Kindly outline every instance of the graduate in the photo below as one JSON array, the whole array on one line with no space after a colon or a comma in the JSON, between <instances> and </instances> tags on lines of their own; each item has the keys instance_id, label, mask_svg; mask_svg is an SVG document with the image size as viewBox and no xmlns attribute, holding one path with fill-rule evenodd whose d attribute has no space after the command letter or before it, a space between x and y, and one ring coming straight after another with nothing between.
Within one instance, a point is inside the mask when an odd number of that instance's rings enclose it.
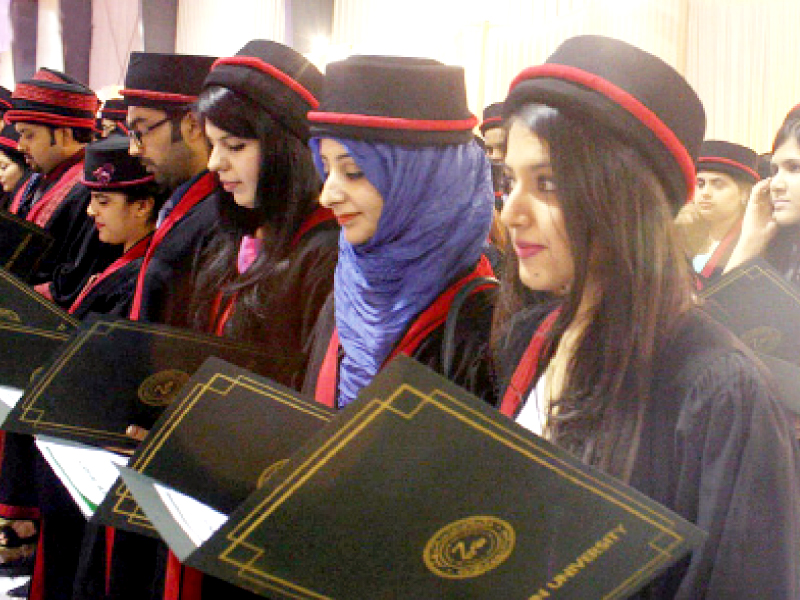
<instances>
[{"instance_id":1,"label":"graduate","mask_svg":"<svg viewBox=\"0 0 800 600\"><path fill-rule=\"evenodd\" d=\"M757 169L758 156L749 148L728 141L708 140L702 144L697 165L697 184L693 200L683 208L675 220L684 240L695 240L686 242L686 249L698 278L698 287L702 289L721 276L739 238L744 212L754 184L760 179Z\"/></svg>"},{"instance_id":2,"label":"graduate","mask_svg":"<svg viewBox=\"0 0 800 600\"><path fill-rule=\"evenodd\" d=\"M79 319L91 313L96 313L115 316L128 316L141 263L154 233L157 215L164 198L154 182L154 176L146 171L139 160L129 154L127 137L113 136L108 139L90 144L87 148L82 183L91 190L91 200L87 212L94 221L101 243L122 246L122 256L102 272L90 278L68 311Z\"/></svg>"},{"instance_id":3,"label":"graduate","mask_svg":"<svg viewBox=\"0 0 800 600\"><path fill-rule=\"evenodd\" d=\"M26 183L31 174L30 170L27 166L24 155L18 150L18 143L19 135L13 125L5 125L0 132L0 187L2 187L2 194L0 194L0 209L7 210L15 196Z\"/></svg>"},{"instance_id":4,"label":"graduate","mask_svg":"<svg viewBox=\"0 0 800 600\"><path fill-rule=\"evenodd\" d=\"M319 109L309 113L314 157L325 180L320 203L333 212L342 228L333 293L320 315L304 390L331 407L343 408L353 401L386 362L399 353L412 356L492 404L496 398L494 372L488 356L489 328L494 298L491 267L482 253L492 220L493 200L490 167L483 151L473 138L472 129L477 121L467 108L463 69L426 59L362 56L327 65L325 93ZM386 95L387 89L403 89L403 94ZM445 327L449 315L452 326Z\"/></svg>"},{"instance_id":5,"label":"graduate","mask_svg":"<svg viewBox=\"0 0 800 600\"><path fill-rule=\"evenodd\" d=\"M234 57L220 58L212 67L198 101L198 109L212 147L208 168L218 176L225 191L220 197L220 222L215 235L201 257L192 302L192 325L199 330L260 345L273 358L259 370L272 379L297 388L302 384L307 358L306 347L321 307L331 290L338 251L339 228L330 211L318 205L321 183L307 144L309 133L306 112L318 106L324 77L311 63L291 48L272 41L254 40L245 45ZM165 599L255 597L250 593L190 569L183 569L172 554L166 579Z\"/></svg>"},{"instance_id":6,"label":"graduate","mask_svg":"<svg viewBox=\"0 0 800 600\"><path fill-rule=\"evenodd\" d=\"M127 136L129 132L126 125L127 111L127 107L123 98L110 98L103 103L100 113L99 122L100 137L106 138L112 135L122 135Z\"/></svg>"},{"instance_id":7,"label":"graduate","mask_svg":"<svg viewBox=\"0 0 800 600\"><path fill-rule=\"evenodd\" d=\"M188 310L192 293L192 271L195 258L204 247L211 235L218 217L218 200L221 189L215 176L207 170L210 148L194 105L214 58L203 56L132 52L125 78L125 88L120 91L128 107L129 152L141 160L148 172L154 175L156 183L172 193L161 209L157 222L157 232L146 253L137 283L130 314L130 319L186 327L189 321Z\"/></svg>"},{"instance_id":8,"label":"graduate","mask_svg":"<svg viewBox=\"0 0 800 600\"><path fill-rule=\"evenodd\" d=\"M800 175L800 106L792 109L785 119L774 140L771 159L771 175L754 186L743 221L742 231L737 244L724 271L729 272L759 257L765 258L785 279L796 287L800 287Z\"/></svg>"},{"instance_id":9,"label":"graduate","mask_svg":"<svg viewBox=\"0 0 800 600\"><path fill-rule=\"evenodd\" d=\"M668 570L637 598L742 598L797 599L800 595L800 469L797 446L762 366L735 337L697 308L691 274L675 236L673 217L692 193L695 183L694 163L704 135L705 117L699 98L678 73L660 59L623 42L598 36L582 36L565 41L544 64L523 70L512 83L505 104L509 132L506 162L512 188L502 215L515 249L516 267L506 275L549 297L549 301L525 305L500 319L498 358L505 382L500 411L591 464L623 480L708 532L704 547Z\"/></svg>"},{"instance_id":10,"label":"graduate","mask_svg":"<svg viewBox=\"0 0 800 600\"><path fill-rule=\"evenodd\" d=\"M115 249L101 245L86 211L89 201L89 190L79 183L83 172L84 147L92 140L95 114L100 103L93 91L62 73L48 69L40 69L31 80L18 82L12 96L12 109L5 114L6 122L13 124L19 134L18 148L36 174L16 193L10 211L45 229L55 238L56 243L38 268L31 281L39 292L63 307L69 307L89 277L107 266L116 258Z\"/></svg>"}]
</instances>

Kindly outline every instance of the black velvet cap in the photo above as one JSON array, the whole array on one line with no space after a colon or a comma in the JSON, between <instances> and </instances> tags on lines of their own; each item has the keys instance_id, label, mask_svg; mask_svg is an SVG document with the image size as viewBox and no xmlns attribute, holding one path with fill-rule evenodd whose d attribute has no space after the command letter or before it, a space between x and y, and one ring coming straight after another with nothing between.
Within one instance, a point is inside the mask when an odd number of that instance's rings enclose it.
<instances>
[{"instance_id":1,"label":"black velvet cap","mask_svg":"<svg viewBox=\"0 0 800 600\"><path fill-rule=\"evenodd\" d=\"M101 118L117 121L125 121L127 114L127 106L125 100L118 98L112 98L105 101L101 109Z\"/></svg>"},{"instance_id":2,"label":"black velvet cap","mask_svg":"<svg viewBox=\"0 0 800 600\"><path fill-rule=\"evenodd\" d=\"M244 96L264 109L274 119L302 140L307 141L308 134L307 112L318 107L323 85L323 76L316 67L294 49L279 43L267 40L254 40L247 43L234 57L217 59L205 80L203 87L218 86L228 88Z\"/></svg>"},{"instance_id":3,"label":"black velvet cap","mask_svg":"<svg viewBox=\"0 0 800 600\"><path fill-rule=\"evenodd\" d=\"M127 106L143 106L162 110L170 108L188 108L195 102L215 57L158 53L132 52L130 57L125 79L125 87L119 92L124 98Z\"/></svg>"},{"instance_id":4,"label":"black velvet cap","mask_svg":"<svg viewBox=\"0 0 800 600\"><path fill-rule=\"evenodd\" d=\"M12 92L4 87L0 86L0 118L8 110L12 107Z\"/></svg>"},{"instance_id":5,"label":"black velvet cap","mask_svg":"<svg viewBox=\"0 0 800 600\"><path fill-rule=\"evenodd\" d=\"M760 178L757 168L757 154L751 149L741 145L730 142L717 140L708 140L703 142L697 164L697 171L712 171L725 173L735 178L744 179L753 183L758 182Z\"/></svg>"},{"instance_id":6,"label":"black velvet cap","mask_svg":"<svg viewBox=\"0 0 800 600\"><path fill-rule=\"evenodd\" d=\"M489 129L497 127L502 127L503 123L503 102L496 102L485 107L482 114L482 120L480 126L481 133L484 134Z\"/></svg>"},{"instance_id":7,"label":"black velvet cap","mask_svg":"<svg viewBox=\"0 0 800 600\"><path fill-rule=\"evenodd\" d=\"M33 79L19 82L12 95L12 109L5 113L4 118L7 123L26 122L63 127L70 127L93 130L95 126L95 118L99 105L99 100L92 90L82 84L66 82L76 80L58 72L47 69L40 69Z\"/></svg>"},{"instance_id":8,"label":"black velvet cap","mask_svg":"<svg viewBox=\"0 0 800 600\"><path fill-rule=\"evenodd\" d=\"M678 72L659 58L625 42L601 36L577 36L562 43L544 64L523 70L512 83L504 107L504 116L513 115L523 104L536 103L548 105L575 119L597 122L613 131L615 135L636 147L646 158L664 186L673 209L677 211L693 193L695 185L695 162L704 136L706 119L702 104L696 93Z\"/></svg>"},{"instance_id":9,"label":"black velvet cap","mask_svg":"<svg viewBox=\"0 0 800 600\"><path fill-rule=\"evenodd\" d=\"M13 154L19 156L23 155L18 151L18 143L19 135L14 125L12 124L6 124L0 132L0 150L1 150L8 154Z\"/></svg>"},{"instance_id":10,"label":"black velvet cap","mask_svg":"<svg viewBox=\"0 0 800 600\"><path fill-rule=\"evenodd\" d=\"M154 176L147 172L137 157L131 156L128 151L129 141L127 137L119 136L112 136L106 139L89 144L86 148L82 184L94 190L126 191L154 181Z\"/></svg>"},{"instance_id":11,"label":"black velvet cap","mask_svg":"<svg viewBox=\"0 0 800 600\"><path fill-rule=\"evenodd\" d=\"M464 72L461 67L448 66L431 59L378 56L355 56L342 61L330 63L326 68L325 89L319 110L308 113L312 136L324 137L328 136L407 145L442 145L466 143L473 139L472 129L477 125L477 119L467 108Z\"/></svg>"}]
</instances>

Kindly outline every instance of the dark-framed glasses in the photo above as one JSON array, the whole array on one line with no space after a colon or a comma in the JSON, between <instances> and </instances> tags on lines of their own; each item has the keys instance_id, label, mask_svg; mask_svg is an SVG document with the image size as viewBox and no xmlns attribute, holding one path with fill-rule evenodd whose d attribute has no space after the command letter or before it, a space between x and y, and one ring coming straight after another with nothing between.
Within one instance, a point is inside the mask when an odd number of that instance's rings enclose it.
<instances>
[{"instance_id":1,"label":"dark-framed glasses","mask_svg":"<svg viewBox=\"0 0 800 600\"><path fill-rule=\"evenodd\" d=\"M131 140L135 143L137 147L141 148L144 143L144 137L165 123L172 121L175 118L172 116L167 116L167 117L151 125L140 130L134 127L129 128L128 135Z\"/></svg>"}]
</instances>

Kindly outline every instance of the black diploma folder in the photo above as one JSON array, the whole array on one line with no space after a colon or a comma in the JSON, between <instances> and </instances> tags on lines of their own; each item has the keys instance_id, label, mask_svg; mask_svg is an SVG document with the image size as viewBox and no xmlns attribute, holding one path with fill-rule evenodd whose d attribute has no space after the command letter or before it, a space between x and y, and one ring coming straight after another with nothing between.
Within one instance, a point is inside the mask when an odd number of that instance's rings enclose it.
<instances>
[{"instance_id":1,"label":"black diploma folder","mask_svg":"<svg viewBox=\"0 0 800 600\"><path fill-rule=\"evenodd\" d=\"M3 428L17 433L43 434L93 445L127 448L133 448L138 444L124 433L132 423L149 429L184 384L209 356L218 356L236 364L252 368L268 359L258 347L236 343L225 339L164 326L103 317L84 321L69 342L27 390L5 421Z\"/></svg>"},{"instance_id":2,"label":"black diploma folder","mask_svg":"<svg viewBox=\"0 0 800 600\"><path fill-rule=\"evenodd\" d=\"M47 299L37 293L21 280L0 268L0 386L22 390L27 386L33 373L47 361L51 355L64 345L78 324L76 320Z\"/></svg>"},{"instance_id":3,"label":"black diploma folder","mask_svg":"<svg viewBox=\"0 0 800 600\"><path fill-rule=\"evenodd\" d=\"M46 231L38 226L4 210L0 210L0 267L26 280L33 274L38 264L49 251L54 242L54 238Z\"/></svg>"},{"instance_id":4,"label":"black diploma folder","mask_svg":"<svg viewBox=\"0 0 800 600\"><path fill-rule=\"evenodd\" d=\"M183 526L202 517L187 504L171 504L152 478L122 467L123 479L168 544L184 563L270 598L317 599L387 598L398 599L438 598L528 600L543 598L625 598L704 540L703 532L640 493L582 463L564 451L539 438L413 360L400 356L386 367L352 405L338 415L264 482L230 517L220 516L203 537Z\"/></svg>"},{"instance_id":5,"label":"black diploma folder","mask_svg":"<svg viewBox=\"0 0 800 600\"><path fill-rule=\"evenodd\" d=\"M704 310L726 326L757 353L771 356L800 366L800 291L787 281L764 260L759 259L727 274L720 280L703 291L702 296L705 300Z\"/></svg>"},{"instance_id":6,"label":"black diploma folder","mask_svg":"<svg viewBox=\"0 0 800 600\"><path fill-rule=\"evenodd\" d=\"M269 380L216 358L209 358L191 378L154 426L128 462L129 468L141 472L201 501L219 511L229 514L258 487L258 483L334 417L334 411ZM151 535L156 532L122 481L117 481L92 518L93 522Z\"/></svg>"}]
</instances>

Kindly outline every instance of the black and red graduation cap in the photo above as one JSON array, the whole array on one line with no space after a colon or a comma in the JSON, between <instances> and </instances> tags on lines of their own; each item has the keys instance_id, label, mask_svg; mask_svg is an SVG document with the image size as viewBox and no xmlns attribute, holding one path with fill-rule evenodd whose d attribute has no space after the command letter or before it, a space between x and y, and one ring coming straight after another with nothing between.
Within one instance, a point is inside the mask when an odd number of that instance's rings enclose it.
<instances>
[{"instance_id":1,"label":"black and red graduation cap","mask_svg":"<svg viewBox=\"0 0 800 600\"><path fill-rule=\"evenodd\" d=\"M99 105L99 100L91 89L66 74L50 69L43 68L38 70L32 79L19 82L16 86L12 95L12 108L5 113L4 118L7 123L26 122L63 127L94 130L95 118Z\"/></svg>"},{"instance_id":2,"label":"black and red graduation cap","mask_svg":"<svg viewBox=\"0 0 800 600\"><path fill-rule=\"evenodd\" d=\"M124 97L126 106L142 106L161 110L190 108L196 101L202 87L204 80L216 58L207 56L138 52L132 52L130 57L125 79L125 87L119 93Z\"/></svg>"},{"instance_id":3,"label":"black and red graduation cap","mask_svg":"<svg viewBox=\"0 0 800 600\"><path fill-rule=\"evenodd\" d=\"M106 119L116 121L125 121L127 114L127 106L124 99L118 98L112 98L105 101L102 106L100 115L102 119Z\"/></svg>"},{"instance_id":4,"label":"black and red graduation cap","mask_svg":"<svg viewBox=\"0 0 800 600\"><path fill-rule=\"evenodd\" d=\"M18 150L18 143L19 135L14 125L12 124L6 124L0 131L0 150L1 150L10 156L20 158L24 155Z\"/></svg>"},{"instance_id":5,"label":"black and red graduation cap","mask_svg":"<svg viewBox=\"0 0 800 600\"><path fill-rule=\"evenodd\" d=\"M479 127L482 134L485 134L487 130L498 127L502 127L503 123L503 102L496 102L485 107L482 114L482 120Z\"/></svg>"},{"instance_id":6,"label":"black and red graduation cap","mask_svg":"<svg viewBox=\"0 0 800 600\"><path fill-rule=\"evenodd\" d=\"M467 108L464 72L461 67L448 66L431 59L379 56L354 56L345 60L328 64L325 76L325 88L319 109L308 113L312 136L346 138L406 145L443 145L467 143L473 139L473 129L479 121Z\"/></svg>"},{"instance_id":7,"label":"black and red graduation cap","mask_svg":"<svg viewBox=\"0 0 800 600\"><path fill-rule=\"evenodd\" d=\"M712 171L725 173L735 178L755 183L761 179L758 170L758 155L751 149L735 143L718 140L707 140L702 143L697 164L697 171Z\"/></svg>"},{"instance_id":8,"label":"black and red graduation cap","mask_svg":"<svg viewBox=\"0 0 800 600\"><path fill-rule=\"evenodd\" d=\"M84 166L84 173L81 183L93 190L127 191L154 181L154 176L147 172L137 157L131 156L128 151L129 141L127 137L119 136L112 136L106 139L94 142L86 146Z\"/></svg>"},{"instance_id":9,"label":"black and red graduation cap","mask_svg":"<svg viewBox=\"0 0 800 600\"><path fill-rule=\"evenodd\" d=\"M318 108L323 86L324 77L316 67L294 49L279 43L267 40L251 40L233 57L221 58L215 61L202 87L219 86L230 89L246 97L266 111L269 115L297 137L305 141L309 138L309 130L306 118L308 111Z\"/></svg>"},{"instance_id":10,"label":"black and red graduation cap","mask_svg":"<svg viewBox=\"0 0 800 600\"><path fill-rule=\"evenodd\" d=\"M625 42L601 36L578 36L563 42L544 64L525 69L513 81L504 104L504 117L511 115L524 104L537 103L548 105L576 119L598 122L635 147L644 155L664 186L673 209L677 212L693 194L696 179L695 164L704 135L706 119L702 103L692 88L678 72L659 58Z\"/></svg>"},{"instance_id":11,"label":"black and red graduation cap","mask_svg":"<svg viewBox=\"0 0 800 600\"><path fill-rule=\"evenodd\" d=\"M0 86L0 119L6 111L12 108L12 92L4 87Z\"/></svg>"}]
</instances>

